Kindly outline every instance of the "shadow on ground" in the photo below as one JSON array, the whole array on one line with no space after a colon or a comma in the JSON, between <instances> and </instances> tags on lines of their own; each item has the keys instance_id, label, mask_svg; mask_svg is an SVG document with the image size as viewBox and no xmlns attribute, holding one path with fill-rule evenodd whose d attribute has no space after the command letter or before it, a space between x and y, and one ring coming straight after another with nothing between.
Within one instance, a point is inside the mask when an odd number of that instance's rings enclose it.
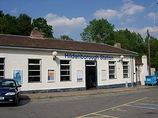
<instances>
[{"instance_id":1,"label":"shadow on ground","mask_svg":"<svg viewBox=\"0 0 158 118\"><path fill-rule=\"evenodd\" d=\"M0 107L15 107L22 106L27 104L32 100L26 95L21 95L21 98L18 105L7 103L2 103L1 102Z\"/></svg>"}]
</instances>

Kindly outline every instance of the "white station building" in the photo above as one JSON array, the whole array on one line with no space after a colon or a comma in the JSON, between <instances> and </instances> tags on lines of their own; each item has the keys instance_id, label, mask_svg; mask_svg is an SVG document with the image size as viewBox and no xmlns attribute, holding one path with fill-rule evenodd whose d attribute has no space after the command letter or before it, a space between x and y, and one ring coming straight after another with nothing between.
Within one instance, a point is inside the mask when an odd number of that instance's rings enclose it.
<instances>
[{"instance_id":1,"label":"white station building","mask_svg":"<svg viewBox=\"0 0 158 118\"><path fill-rule=\"evenodd\" d=\"M12 78L17 80L22 86L21 90L24 92L52 92L61 91L80 90L84 90L94 88L98 89L103 88L108 88L134 86L136 82L135 67L135 57L137 53L132 51L126 50L119 47L112 46L105 44L91 43L85 42L64 40L58 39L51 39L43 38L41 32L33 30L30 36L22 36L8 35L0 34L0 78Z\"/></svg>"}]
</instances>

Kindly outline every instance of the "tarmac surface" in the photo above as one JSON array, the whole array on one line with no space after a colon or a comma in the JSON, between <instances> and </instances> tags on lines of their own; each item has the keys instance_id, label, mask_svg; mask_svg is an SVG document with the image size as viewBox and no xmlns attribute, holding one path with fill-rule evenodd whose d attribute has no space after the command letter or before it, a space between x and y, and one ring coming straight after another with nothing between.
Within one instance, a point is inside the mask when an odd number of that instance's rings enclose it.
<instances>
[{"instance_id":1,"label":"tarmac surface","mask_svg":"<svg viewBox=\"0 0 158 118\"><path fill-rule=\"evenodd\" d=\"M88 90L76 91L62 92L58 92L42 93L38 93L26 94L22 94L21 99L23 100L40 99L46 99L50 98L65 97L79 96L92 95L103 94L110 93L114 93L128 91L134 91L144 89L148 89L154 86L150 86L136 85L138 86L130 87L115 88L101 89L92 89Z\"/></svg>"}]
</instances>

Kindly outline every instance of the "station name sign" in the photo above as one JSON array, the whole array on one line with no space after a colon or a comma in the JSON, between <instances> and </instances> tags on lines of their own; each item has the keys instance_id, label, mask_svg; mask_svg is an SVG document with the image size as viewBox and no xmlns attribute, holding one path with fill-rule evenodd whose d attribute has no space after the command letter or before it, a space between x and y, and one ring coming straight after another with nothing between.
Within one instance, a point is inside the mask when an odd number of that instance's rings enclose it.
<instances>
[{"instance_id":1,"label":"station name sign","mask_svg":"<svg viewBox=\"0 0 158 118\"><path fill-rule=\"evenodd\" d=\"M90 55L80 54L66 53L65 54L65 58L78 59L82 59L95 60L100 60L98 59L103 60L112 60L115 58L111 56L99 55Z\"/></svg>"}]
</instances>

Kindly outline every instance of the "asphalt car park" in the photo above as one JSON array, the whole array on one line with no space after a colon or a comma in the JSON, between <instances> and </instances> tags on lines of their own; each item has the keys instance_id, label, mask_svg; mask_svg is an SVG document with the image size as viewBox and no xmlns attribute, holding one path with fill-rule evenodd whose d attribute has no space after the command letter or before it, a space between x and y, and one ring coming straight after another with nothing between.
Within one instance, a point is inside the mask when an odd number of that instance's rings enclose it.
<instances>
[{"instance_id":1,"label":"asphalt car park","mask_svg":"<svg viewBox=\"0 0 158 118\"><path fill-rule=\"evenodd\" d=\"M117 106L116 106L106 109L92 113L77 117L78 118L128 118L126 117L131 118L147 118L151 117L153 118L157 118L158 114L158 98L149 97L145 97L145 98L140 99L127 103Z\"/></svg>"},{"instance_id":2,"label":"asphalt car park","mask_svg":"<svg viewBox=\"0 0 158 118\"><path fill-rule=\"evenodd\" d=\"M19 104L20 96L20 89L21 85L18 84L16 80L12 79L0 79L0 104L9 103L13 103L11 104L17 105Z\"/></svg>"}]
</instances>

